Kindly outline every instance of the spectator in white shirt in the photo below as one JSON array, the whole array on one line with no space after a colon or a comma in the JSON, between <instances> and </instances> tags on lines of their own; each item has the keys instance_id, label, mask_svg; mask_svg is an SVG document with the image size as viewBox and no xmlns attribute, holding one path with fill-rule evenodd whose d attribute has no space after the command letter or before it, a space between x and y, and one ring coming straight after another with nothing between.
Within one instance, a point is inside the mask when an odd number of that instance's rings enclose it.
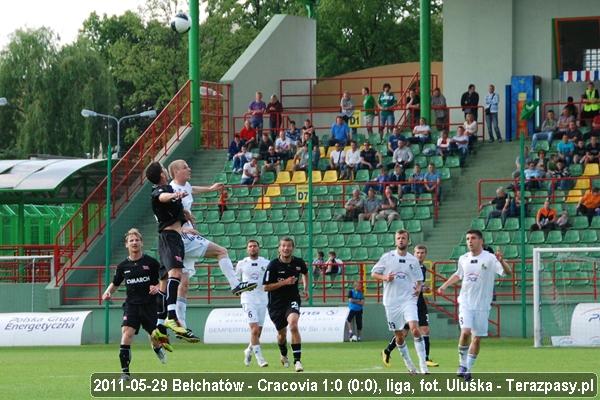
<instances>
[{"instance_id":1,"label":"spectator in white shirt","mask_svg":"<svg viewBox=\"0 0 600 400\"><path fill-rule=\"evenodd\" d=\"M335 146L335 150L331 151L330 156L329 169L333 170L337 170L340 175L345 164L345 153L340 144L336 142Z\"/></svg>"},{"instance_id":2,"label":"spectator in white shirt","mask_svg":"<svg viewBox=\"0 0 600 400\"><path fill-rule=\"evenodd\" d=\"M282 164L285 164L286 161L291 158L292 154L292 143L290 139L286 137L284 130L280 130L279 135L275 142L275 150L282 160Z\"/></svg>"},{"instance_id":3,"label":"spectator in white shirt","mask_svg":"<svg viewBox=\"0 0 600 400\"><path fill-rule=\"evenodd\" d=\"M258 181L260 176L257 165L257 160L255 157L244 165L241 180L241 185L253 185L259 182Z\"/></svg>"},{"instance_id":4,"label":"spectator in white shirt","mask_svg":"<svg viewBox=\"0 0 600 400\"><path fill-rule=\"evenodd\" d=\"M399 164L404 170L413 162L414 156L410 148L405 140L400 140L398 143L398 148L394 152L392 158L393 162L391 168L393 168L395 164Z\"/></svg>"},{"instance_id":5,"label":"spectator in white shirt","mask_svg":"<svg viewBox=\"0 0 600 400\"><path fill-rule=\"evenodd\" d=\"M495 131L498 142L501 143L502 139L498 124L498 117L499 95L495 91L495 87L493 84L489 84L489 89L484 101L484 108L490 144L494 142L494 136L493 134Z\"/></svg>"},{"instance_id":6,"label":"spectator in white shirt","mask_svg":"<svg viewBox=\"0 0 600 400\"><path fill-rule=\"evenodd\" d=\"M351 144L351 149L345 152L345 167L341 179L353 179L355 173L358 169L361 163L360 156L360 149L359 149L356 141L352 140L350 144Z\"/></svg>"},{"instance_id":7,"label":"spectator in white shirt","mask_svg":"<svg viewBox=\"0 0 600 400\"><path fill-rule=\"evenodd\" d=\"M253 153L244 145L243 145L240 152L233 156L233 173L242 173L243 166L248 162L253 159Z\"/></svg>"},{"instance_id":8,"label":"spectator in white shirt","mask_svg":"<svg viewBox=\"0 0 600 400\"><path fill-rule=\"evenodd\" d=\"M458 153L460 159L460 163L461 167L463 166L469 151L469 137L466 133L464 127L460 126L457 129L457 135L451 139L451 153Z\"/></svg>"},{"instance_id":9,"label":"spectator in white shirt","mask_svg":"<svg viewBox=\"0 0 600 400\"><path fill-rule=\"evenodd\" d=\"M472 151L475 143L477 139L478 128L477 121L475 121L472 113L467 113L465 122L464 122L463 126L469 139L469 150Z\"/></svg>"},{"instance_id":10,"label":"spectator in white shirt","mask_svg":"<svg viewBox=\"0 0 600 400\"><path fill-rule=\"evenodd\" d=\"M421 117L419 120L419 124L413 128L413 136L408 140L412 143L418 143L423 144L431 142L431 127L427 124L426 119Z\"/></svg>"},{"instance_id":11,"label":"spectator in white shirt","mask_svg":"<svg viewBox=\"0 0 600 400\"><path fill-rule=\"evenodd\" d=\"M442 130L441 135L442 136L438 138L437 145L437 154L443 157L446 157L450 152L450 148L451 140L448 136L448 132L444 130Z\"/></svg>"}]
</instances>

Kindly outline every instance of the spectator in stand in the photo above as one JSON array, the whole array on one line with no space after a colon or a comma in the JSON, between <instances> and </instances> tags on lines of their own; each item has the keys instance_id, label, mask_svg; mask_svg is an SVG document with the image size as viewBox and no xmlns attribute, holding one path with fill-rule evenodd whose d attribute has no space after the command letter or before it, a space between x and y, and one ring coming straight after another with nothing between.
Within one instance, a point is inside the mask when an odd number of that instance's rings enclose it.
<instances>
[{"instance_id":1,"label":"spectator in stand","mask_svg":"<svg viewBox=\"0 0 600 400\"><path fill-rule=\"evenodd\" d=\"M534 151L536 150L538 140L548 140L550 146L553 136L557 132L558 128L558 122L555 117L554 110L550 110L546 112L546 117L542 124L541 131L533 134L532 139L532 144L531 146Z\"/></svg>"},{"instance_id":2,"label":"spectator in stand","mask_svg":"<svg viewBox=\"0 0 600 400\"><path fill-rule=\"evenodd\" d=\"M349 124L350 119L353 117L354 109L354 105L349 92L344 90L342 97L340 101L341 114L343 119L346 124ZM352 128L352 135L356 135L356 128Z\"/></svg>"},{"instance_id":3,"label":"spectator in stand","mask_svg":"<svg viewBox=\"0 0 600 400\"><path fill-rule=\"evenodd\" d=\"M312 124L310 119L305 119L301 128L302 135L305 136L306 133L310 134L311 136L315 134L315 130Z\"/></svg>"},{"instance_id":4,"label":"spectator in stand","mask_svg":"<svg viewBox=\"0 0 600 400\"><path fill-rule=\"evenodd\" d=\"M270 97L270 101L267 105L266 112L269 113L269 121L270 135L272 140L275 141L279 131L281 129L283 116L282 118L283 107L277 96L274 94Z\"/></svg>"},{"instance_id":5,"label":"spectator in stand","mask_svg":"<svg viewBox=\"0 0 600 400\"><path fill-rule=\"evenodd\" d=\"M333 284L337 276L341 271L344 265L342 260L338 258L335 251L329 251L328 255L328 259L326 260L324 265L326 266L325 275L330 276L330 283Z\"/></svg>"},{"instance_id":6,"label":"spectator in stand","mask_svg":"<svg viewBox=\"0 0 600 400\"><path fill-rule=\"evenodd\" d=\"M259 142L258 148L259 150L259 157L262 161L266 158L268 151L270 147L274 146L274 142L271 139L269 133L265 129L262 133L261 138Z\"/></svg>"},{"instance_id":7,"label":"spectator in stand","mask_svg":"<svg viewBox=\"0 0 600 400\"><path fill-rule=\"evenodd\" d=\"M313 260L313 270L312 268L313 274L313 281L316 281L319 277L320 275L324 273L326 268L325 264L324 253L323 251L318 251L317 254L317 258ZM313 286L314 288L314 284L313 282Z\"/></svg>"},{"instance_id":8,"label":"spectator in stand","mask_svg":"<svg viewBox=\"0 0 600 400\"><path fill-rule=\"evenodd\" d=\"M557 219L556 223L557 227L561 230L563 234L572 226L569 222L568 210L567 209L563 209L561 216Z\"/></svg>"},{"instance_id":9,"label":"spectator in stand","mask_svg":"<svg viewBox=\"0 0 600 400\"><path fill-rule=\"evenodd\" d=\"M244 165L241 180L241 185L253 185L259 182L260 175L257 164L257 158L253 158Z\"/></svg>"},{"instance_id":10,"label":"spectator in stand","mask_svg":"<svg viewBox=\"0 0 600 400\"><path fill-rule=\"evenodd\" d=\"M409 185L405 185L403 188L404 192L407 193L411 192L416 195L419 195L423 193L425 189L424 185L425 179L425 174L421 171L421 167L416 163L413 168L412 174L408 177Z\"/></svg>"},{"instance_id":11,"label":"spectator in stand","mask_svg":"<svg viewBox=\"0 0 600 400\"><path fill-rule=\"evenodd\" d=\"M469 113L473 114L474 120L477 120L478 112L477 108L479 101L479 94L475 90L475 84L469 84L467 92L462 93L461 100L461 105L466 118Z\"/></svg>"},{"instance_id":12,"label":"spectator in stand","mask_svg":"<svg viewBox=\"0 0 600 400\"><path fill-rule=\"evenodd\" d=\"M539 178L544 178L541 176L540 169L538 169L534 161L530 161L527 168L524 170L525 182L525 186L526 190L539 189L540 185Z\"/></svg>"},{"instance_id":13,"label":"spectator in stand","mask_svg":"<svg viewBox=\"0 0 600 400\"><path fill-rule=\"evenodd\" d=\"M228 160L232 160L234 156L240 152L243 144L239 135L240 134L235 134L233 139L229 146L228 151Z\"/></svg>"},{"instance_id":14,"label":"spectator in stand","mask_svg":"<svg viewBox=\"0 0 600 400\"><path fill-rule=\"evenodd\" d=\"M570 115L573 116L574 121L577 121L579 112L577 107L574 102L574 100L572 96L568 96L567 100L567 104L565 106L569 111Z\"/></svg>"},{"instance_id":15,"label":"spectator in stand","mask_svg":"<svg viewBox=\"0 0 600 400\"><path fill-rule=\"evenodd\" d=\"M406 107L409 113L409 122L411 127L416 126L420 118L420 98L415 87L409 89L409 93L406 99Z\"/></svg>"},{"instance_id":16,"label":"spectator in stand","mask_svg":"<svg viewBox=\"0 0 600 400\"><path fill-rule=\"evenodd\" d=\"M343 147L352 139L348 126L343 120L342 116L336 116L336 122L332 125L331 130L331 138L329 141L329 146L335 145L336 143Z\"/></svg>"},{"instance_id":17,"label":"spectator in stand","mask_svg":"<svg viewBox=\"0 0 600 400\"><path fill-rule=\"evenodd\" d=\"M569 123L572 122L576 122L575 117L571 113L570 109L566 105L562 110L561 114L558 121L558 128L552 137L552 140L562 140L562 135L568 131Z\"/></svg>"},{"instance_id":18,"label":"spectator in stand","mask_svg":"<svg viewBox=\"0 0 600 400\"><path fill-rule=\"evenodd\" d=\"M311 126L309 130L302 129L303 133L302 139L302 143L308 145L309 140L311 140L312 150L312 157L313 169L317 171L320 158L319 138L317 136Z\"/></svg>"},{"instance_id":19,"label":"spectator in stand","mask_svg":"<svg viewBox=\"0 0 600 400\"><path fill-rule=\"evenodd\" d=\"M286 131L285 134L286 138L288 138L292 146L292 150L293 152L298 145L298 144L301 140L301 134L300 130L296 126L295 121L291 120L289 122L289 127Z\"/></svg>"},{"instance_id":20,"label":"spectator in stand","mask_svg":"<svg viewBox=\"0 0 600 400\"><path fill-rule=\"evenodd\" d=\"M446 130L442 130L441 135L438 139L437 144L437 153L438 155L443 157L444 161L449 154L450 154L451 146L451 140L448 136L448 132Z\"/></svg>"},{"instance_id":21,"label":"spectator in stand","mask_svg":"<svg viewBox=\"0 0 600 400\"><path fill-rule=\"evenodd\" d=\"M470 140L463 125L457 128L457 135L451 139L451 146L450 144L451 153L453 154L458 153L460 160L460 166L463 167L465 163L467 156L469 152L469 144Z\"/></svg>"},{"instance_id":22,"label":"spectator in stand","mask_svg":"<svg viewBox=\"0 0 600 400\"><path fill-rule=\"evenodd\" d=\"M575 151L575 146L573 142L569 141L567 133L562 135L562 141L559 143L557 148L558 152L558 159L565 161L566 166L570 165L573 159L574 149Z\"/></svg>"},{"instance_id":23,"label":"spectator in stand","mask_svg":"<svg viewBox=\"0 0 600 400\"><path fill-rule=\"evenodd\" d=\"M489 139L490 143L494 143L494 132L499 143L501 143L502 139L498 124L499 95L495 91L495 86L490 83L488 93L484 100L484 108L486 119L486 123L488 131Z\"/></svg>"},{"instance_id":24,"label":"spectator in stand","mask_svg":"<svg viewBox=\"0 0 600 400\"><path fill-rule=\"evenodd\" d=\"M496 190L496 197L487 204L495 205L495 210L490 211L486 218L486 227L492 218L502 218L502 223L506 219L510 211L510 206L511 200L504 188L500 187ZM483 203L481 207L483 209Z\"/></svg>"},{"instance_id":25,"label":"spectator in stand","mask_svg":"<svg viewBox=\"0 0 600 400\"><path fill-rule=\"evenodd\" d=\"M406 177L405 172L400 164L396 164L393 169L390 173L388 177L388 182L406 182ZM390 185L388 187L392 188L393 191L396 191L397 195L401 197L403 192L401 183Z\"/></svg>"},{"instance_id":26,"label":"spectator in stand","mask_svg":"<svg viewBox=\"0 0 600 400\"><path fill-rule=\"evenodd\" d=\"M550 174L550 177L554 179L552 182L552 189L554 190L555 186L559 190L571 190L576 181L568 179L562 179L564 178L568 178L572 175L566 167L564 161L557 161L555 167Z\"/></svg>"},{"instance_id":27,"label":"spectator in stand","mask_svg":"<svg viewBox=\"0 0 600 400\"><path fill-rule=\"evenodd\" d=\"M257 91L255 95L255 100L250 103L248 108L248 112L251 116L251 127L257 130L259 135L262 135L263 125L263 115L266 111L267 107L263 100L263 95L261 91Z\"/></svg>"},{"instance_id":28,"label":"spectator in stand","mask_svg":"<svg viewBox=\"0 0 600 400\"><path fill-rule=\"evenodd\" d=\"M394 127L391 135L389 136L387 146L387 156L393 156L394 151L398 148L398 142L401 140L406 140L406 138L401 134L399 129L396 127Z\"/></svg>"},{"instance_id":29,"label":"spectator in stand","mask_svg":"<svg viewBox=\"0 0 600 400\"><path fill-rule=\"evenodd\" d=\"M431 109L434 114L435 118L436 129L439 131L448 130L448 114L446 98L441 94L441 90L439 88L435 88L432 95L431 100Z\"/></svg>"},{"instance_id":30,"label":"spectator in stand","mask_svg":"<svg viewBox=\"0 0 600 400\"><path fill-rule=\"evenodd\" d=\"M583 136L580 130L578 129L575 121L570 121L568 124L568 128L566 132L567 136L568 136L569 140L575 144L578 140L583 140Z\"/></svg>"},{"instance_id":31,"label":"spectator in stand","mask_svg":"<svg viewBox=\"0 0 600 400\"><path fill-rule=\"evenodd\" d=\"M580 199L578 203L577 210L577 215L581 214L587 216L588 220L588 224L591 225L594 215L600 215L600 188L596 187L593 187L585 193Z\"/></svg>"},{"instance_id":32,"label":"spectator in stand","mask_svg":"<svg viewBox=\"0 0 600 400\"><path fill-rule=\"evenodd\" d=\"M587 152L584 140L580 139L576 142L575 146L573 158L573 162L576 164L583 164L586 156Z\"/></svg>"},{"instance_id":33,"label":"spectator in stand","mask_svg":"<svg viewBox=\"0 0 600 400\"><path fill-rule=\"evenodd\" d=\"M243 144L250 150L257 145L257 133L255 129L251 125L250 120L246 119L242 128L239 134Z\"/></svg>"},{"instance_id":34,"label":"spectator in stand","mask_svg":"<svg viewBox=\"0 0 600 400\"><path fill-rule=\"evenodd\" d=\"M360 214L364 212L364 201L361 197L361 192L357 189L352 190L352 197L346 202L345 207L346 212L344 216L340 218L346 221L357 221Z\"/></svg>"},{"instance_id":35,"label":"spectator in stand","mask_svg":"<svg viewBox=\"0 0 600 400\"><path fill-rule=\"evenodd\" d=\"M378 100L378 104L380 119L380 132L382 142L383 140L383 129L387 127L388 134L393 129L395 122L394 116L394 112L393 108L397 105L397 100L395 96L391 91L391 85L388 83L384 83L382 93L379 94Z\"/></svg>"},{"instance_id":36,"label":"spectator in stand","mask_svg":"<svg viewBox=\"0 0 600 400\"><path fill-rule=\"evenodd\" d=\"M471 113L467 113L465 122L464 122L463 126L469 138L469 150L472 152L474 149L474 145L477 141L478 125L473 114Z\"/></svg>"},{"instance_id":37,"label":"spectator in stand","mask_svg":"<svg viewBox=\"0 0 600 400\"><path fill-rule=\"evenodd\" d=\"M291 158L292 152L293 147L290 139L286 137L285 131L281 130L280 129L279 136L275 142L275 150L280 157L283 165L287 160Z\"/></svg>"},{"instance_id":38,"label":"spectator in stand","mask_svg":"<svg viewBox=\"0 0 600 400\"><path fill-rule=\"evenodd\" d=\"M598 163L600 160L599 154L600 152L600 145L596 136L592 136L590 139L590 143L586 146L586 154L583 161L584 165L586 165L589 163Z\"/></svg>"},{"instance_id":39,"label":"spectator in stand","mask_svg":"<svg viewBox=\"0 0 600 400\"><path fill-rule=\"evenodd\" d=\"M309 153L308 148L306 143L302 143L298 148L294 158L294 168L293 166L294 171L308 171Z\"/></svg>"},{"instance_id":40,"label":"spectator in stand","mask_svg":"<svg viewBox=\"0 0 600 400\"><path fill-rule=\"evenodd\" d=\"M331 170L335 170L338 172L338 176L341 176L343 172L345 164L345 153L343 149L337 142L334 150L330 152L329 169Z\"/></svg>"},{"instance_id":41,"label":"spectator in stand","mask_svg":"<svg viewBox=\"0 0 600 400\"><path fill-rule=\"evenodd\" d=\"M592 128L590 132L586 133L586 137L584 137L587 141L590 137L594 137L598 138L600 135L600 115L597 115L592 121Z\"/></svg>"},{"instance_id":42,"label":"spectator in stand","mask_svg":"<svg viewBox=\"0 0 600 400\"><path fill-rule=\"evenodd\" d=\"M345 167L343 171L342 175L340 179L354 179L355 172L360 168L361 162L361 152L356 141L352 140L351 142L351 148L345 152Z\"/></svg>"},{"instance_id":43,"label":"spectator in stand","mask_svg":"<svg viewBox=\"0 0 600 400\"><path fill-rule=\"evenodd\" d=\"M382 157L380 153L374 149L372 147L369 141L364 141L364 150L361 151L360 154L361 169L367 169L370 171L374 170L374 169L382 167Z\"/></svg>"},{"instance_id":44,"label":"spectator in stand","mask_svg":"<svg viewBox=\"0 0 600 400\"><path fill-rule=\"evenodd\" d=\"M558 228L556 223L557 219L557 215L556 210L551 208L549 200L545 200L543 207L538 210L536 217L536 221L530 228L531 232L532 231L542 230L546 232Z\"/></svg>"},{"instance_id":45,"label":"spectator in stand","mask_svg":"<svg viewBox=\"0 0 600 400\"><path fill-rule=\"evenodd\" d=\"M423 144L431 142L431 127L427 123L426 118L420 118L418 125L414 126L413 131L413 136L409 140L410 143L416 143Z\"/></svg>"},{"instance_id":46,"label":"spectator in stand","mask_svg":"<svg viewBox=\"0 0 600 400\"><path fill-rule=\"evenodd\" d=\"M398 147L394 152L392 158L392 167L397 164L401 166L405 170L411 165L414 158L412 151L408 145L406 139L402 139L398 141Z\"/></svg>"},{"instance_id":47,"label":"spectator in stand","mask_svg":"<svg viewBox=\"0 0 600 400\"><path fill-rule=\"evenodd\" d=\"M266 155L264 164L261 171L262 175L264 176L265 172L269 171L273 172L277 175L281 169L281 159L279 154L275 150L273 145L268 148L267 156Z\"/></svg>"},{"instance_id":48,"label":"spectator in stand","mask_svg":"<svg viewBox=\"0 0 600 400\"><path fill-rule=\"evenodd\" d=\"M385 188L385 184L388 180L387 170L383 167L380 168L380 173L368 183L366 185L363 192L368 193L369 188L373 188L379 193L383 193Z\"/></svg>"},{"instance_id":49,"label":"spectator in stand","mask_svg":"<svg viewBox=\"0 0 600 400\"><path fill-rule=\"evenodd\" d=\"M393 196L392 189L390 186L386 186L385 188L380 210L376 216L374 220L386 220L389 226L393 220L400 219L400 215L397 211L398 203L398 199Z\"/></svg>"},{"instance_id":50,"label":"spectator in stand","mask_svg":"<svg viewBox=\"0 0 600 400\"><path fill-rule=\"evenodd\" d=\"M583 122L587 124L587 120L591 121L600 111L600 98L598 90L594 88L594 84L591 80L587 84L587 88L585 92L581 97L583 105L583 109L581 114L581 118Z\"/></svg>"},{"instance_id":51,"label":"spectator in stand","mask_svg":"<svg viewBox=\"0 0 600 400\"><path fill-rule=\"evenodd\" d=\"M367 198L364 203L364 207L363 211L358 216L358 221L369 220L372 226L374 224L375 218L380 210L381 205L381 201L375 197L375 189L371 187L368 190L367 194Z\"/></svg>"},{"instance_id":52,"label":"spectator in stand","mask_svg":"<svg viewBox=\"0 0 600 400\"><path fill-rule=\"evenodd\" d=\"M535 164L537 168L542 167L547 170L548 164L548 159L546 156L546 152L543 150L539 150L537 153L537 157L533 161Z\"/></svg>"},{"instance_id":53,"label":"spectator in stand","mask_svg":"<svg viewBox=\"0 0 600 400\"><path fill-rule=\"evenodd\" d=\"M427 172L424 177L424 188L426 193L431 193L433 197L437 199L438 203L442 204L441 203L442 186L441 185L441 176L433 163L429 163ZM437 190L437 196L435 195Z\"/></svg>"},{"instance_id":54,"label":"spectator in stand","mask_svg":"<svg viewBox=\"0 0 600 400\"><path fill-rule=\"evenodd\" d=\"M227 209L227 202L229 197L229 193L225 187L223 187L219 195L218 208L219 206L219 218L221 218L223 214Z\"/></svg>"},{"instance_id":55,"label":"spectator in stand","mask_svg":"<svg viewBox=\"0 0 600 400\"><path fill-rule=\"evenodd\" d=\"M253 159L253 153L249 151L247 147L244 144L241 148L240 152L233 156L233 173L241 173L243 168L246 163Z\"/></svg>"},{"instance_id":56,"label":"spectator in stand","mask_svg":"<svg viewBox=\"0 0 600 400\"><path fill-rule=\"evenodd\" d=\"M375 101L373 97L370 93L369 87L363 87L362 91L363 99L363 108L364 124L366 127L367 134L369 135L373 133L373 125L375 114Z\"/></svg>"}]
</instances>

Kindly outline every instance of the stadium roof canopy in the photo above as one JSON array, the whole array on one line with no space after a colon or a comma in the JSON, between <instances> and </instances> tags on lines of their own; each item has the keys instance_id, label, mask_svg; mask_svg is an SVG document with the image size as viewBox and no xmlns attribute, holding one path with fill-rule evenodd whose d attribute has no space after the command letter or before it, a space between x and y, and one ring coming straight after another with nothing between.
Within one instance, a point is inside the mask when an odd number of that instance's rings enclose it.
<instances>
[{"instance_id":1,"label":"stadium roof canopy","mask_svg":"<svg viewBox=\"0 0 600 400\"><path fill-rule=\"evenodd\" d=\"M29 160L0 160L0 203L9 204L22 203L37 204L79 203L86 199L88 195L106 176L106 161L94 159L33 159Z\"/></svg>"}]
</instances>

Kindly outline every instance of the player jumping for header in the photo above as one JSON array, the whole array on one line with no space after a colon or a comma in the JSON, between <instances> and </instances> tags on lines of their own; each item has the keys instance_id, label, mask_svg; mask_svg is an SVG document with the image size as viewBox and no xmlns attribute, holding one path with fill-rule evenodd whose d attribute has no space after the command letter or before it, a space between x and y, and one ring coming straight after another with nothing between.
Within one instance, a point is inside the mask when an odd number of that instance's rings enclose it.
<instances>
[{"instance_id":1,"label":"player jumping for header","mask_svg":"<svg viewBox=\"0 0 600 400\"><path fill-rule=\"evenodd\" d=\"M458 299L459 307L459 322L461 330L458 347L459 357L459 366L457 374L467 381L471 380L471 371L479 353L481 338L488 336L488 319L492 301L494 287L495 275L511 275L511 269L504 259L501 252L497 251L495 255L483 250L483 238L480 230L469 230L466 234L466 243L469 251L459 258L457 271L443 284L438 289L438 294L442 295L446 288L462 279L462 283Z\"/></svg>"}]
</instances>

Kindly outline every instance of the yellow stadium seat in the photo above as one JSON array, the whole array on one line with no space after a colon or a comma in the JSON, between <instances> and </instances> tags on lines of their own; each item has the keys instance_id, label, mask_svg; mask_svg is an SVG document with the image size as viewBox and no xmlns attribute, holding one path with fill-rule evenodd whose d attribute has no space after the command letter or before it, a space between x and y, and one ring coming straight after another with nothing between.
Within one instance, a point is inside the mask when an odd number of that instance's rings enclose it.
<instances>
[{"instance_id":1,"label":"yellow stadium seat","mask_svg":"<svg viewBox=\"0 0 600 400\"><path fill-rule=\"evenodd\" d=\"M314 183L318 183L322 182L322 180L321 171L316 170L318 171L313 170L312 173L312 182Z\"/></svg>"},{"instance_id":2,"label":"yellow stadium seat","mask_svg":"<svg viewBox=\"0 0 600 400\"><path fill-rule=\"evenodd\" d=\"M565 201L568 203L578 203L582 195L582 194L581 190L572 189L568 193Z\"/></svg>"},{"instance_id":3,"label":"yellow stadium seat","mask_svg":"<svg viewBox=\"0 0 600 400\"><path fill-rule=\"evenodd\" d=\"M324 158L326 157L326 153L325 148L324 146L320 146L319 148L320 152L320 158Z\"/></svg>"},{"instance_id":4,"label":"yellow stadium seat","mask_svg":"<svg viewBox=\"0 0 600 400\"><path fill-rule=\"evenodd\" d=\"M351 146L345 146L344 148L344 152L347 153L347 152L351 151Z\"/></svg>"},{"instance_id":5,"label":"yellow stadium seat","mask_svg":"<svg viewBox=\"0 0 600 400\"><path fill-rule=\"evenodd\" d=\"M306 177L306 173L303 171L298 171L294 172L292 177L291 179L291 183L297 184L301 184L306 183L307 179Z\"/></svg>"},{"instance_id":6,"label":"yellow stadium seat","mask_svg":"<svg viewBox=\"0 0 600 400\"><path fill-rule=\"evenodd\" d=\"M294 166L295 164L293 159L291 159L287 161L285 171L293 172L294 170Z\"/></svg>"},{"instance_id":7,"label":"yellow stadium seat","mask_svg":"<svg viewBox=\"0 0 600 400\"><path fill-rule=\"evenodd\" d=\"M590 183L589 179L577 179L574 189L581 189L585 190L589 189L590 185Z\"/></svg>"},{"instance_id":8,"label":"yellow stadium seat","mask_svg":"<svg viewBox=\"0 0 600 400\"><path fill-rule=\"evenodd\" d=\"M277 176L275 183L277 184L281 184L290 183L290 173L287 171L282 171L278 173Z\"/></svg>"},{"instance_id":9,"label":"yellow stadium seat","mask_svg":"<svg viewBox=\"0 0 600 400\"><path fill-rule=\"evenodd\" d=\"M324 174L322 180L323 183L332 183L337 182L338 179L336 170L326 170Z\"/></svg>"},{"instance_id":10,"label":"yellow stadium seat","mask_svg":"<svg viewBox=\"0 0 600 400\"><path fill-rule=\"evenodd\" d=\"M255 207L256 210L261 210L270 209L271 207L271 201L270 197L269 197L263 196L265 197L260 197L257 201L257 203Z\"/></svg>"},{"instance_id":11,"label":"yellow stadium seat","mask_svg":"<svg viewBox=\"0 0 600 400\"><path fill-rule=\"evenodd\" d=\"M593 176L600 175L599 163L588 163L585 167L585 169L583 175L586 176Z\"/></svg>"},{"instance_id":12,"label":"yellow stadium seat","mask_svg":"<svg viewBox=\"0 0 600 400\"><path fill-rule=\"evenodd\" d=\"M273 197L280 196L281 194L281 190L279 185L275 184L276 185L269 185L265 194L266 197Z\"/></svg>"},{"instance_id":13,"label":"yellow stadium seat","mask_svg":"<svg viewBox=\"0 0 600 400\"><path fill-rule=\"evenodd\" d=\"M335 149L335 146L329 146L326 153L326 158L330 158L331 156L332 151L336 150Z\"/></svg>"}]
</instances>

